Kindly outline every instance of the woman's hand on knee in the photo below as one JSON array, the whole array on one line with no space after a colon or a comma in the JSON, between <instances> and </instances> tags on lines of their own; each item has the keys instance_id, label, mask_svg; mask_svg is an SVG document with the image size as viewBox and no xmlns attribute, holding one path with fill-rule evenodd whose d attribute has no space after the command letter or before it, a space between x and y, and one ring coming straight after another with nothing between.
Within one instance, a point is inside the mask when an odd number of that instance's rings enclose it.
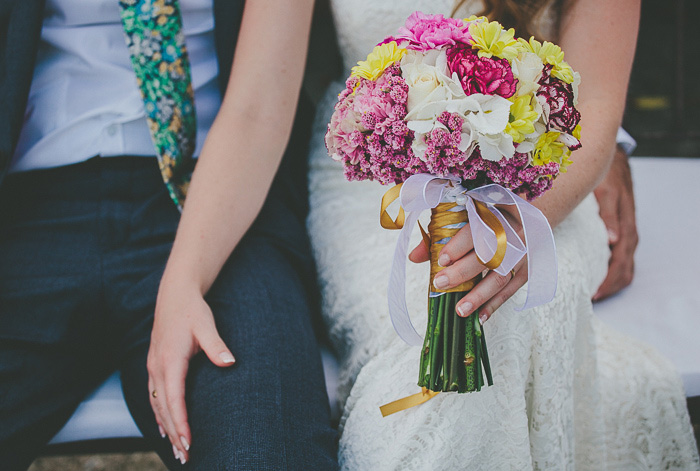
<instances>
[{"instance_id":1,"label":"woman's hand on knee","mask_svg":"<svg viewBox=\"0 0 700 471\"><path fill-rule=\"evenodd\" d=\"M185 399L185 382L191 358L202 350L215 365L225 367L233 365L236 361L230 351L218 334L211 309L197 289L169 284L162 280L158 295L147 363L149 378L149 397L161 435L169 439L173 447L174 457L184 463L189 459L189 450L192 439L188 421Z\"/></svg>"}]
</instances>

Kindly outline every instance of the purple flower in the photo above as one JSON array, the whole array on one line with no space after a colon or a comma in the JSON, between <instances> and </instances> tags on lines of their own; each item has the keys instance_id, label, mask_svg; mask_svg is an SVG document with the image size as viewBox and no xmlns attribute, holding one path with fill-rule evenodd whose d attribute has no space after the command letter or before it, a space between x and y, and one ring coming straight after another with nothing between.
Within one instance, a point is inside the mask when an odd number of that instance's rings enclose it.
<instances>
[{"instance_id":1,"label":"purple flower","mask_svg":"<svg viewBox=\"0 0 700 471\"><path fill-rule=\"evenodd\" d=\"M543 76L540 80L540 90L536 93L544 108L549 110L549 127L564 132L571 134L581 118L579 111L574 107L574 95L572 85L564 82L547 74L543 74Z\"/></svg>"},{"instance_id":2,"label":"purple flower","mask_svg":"<svg viewBox=\"0 0 700 471\"><path fill-rule=\"evenodd\" d=\"M516 92L517 79L515 79L509 62L505 59L478 57L477 53L468 46L457 46L447 50L448 66L451 73L456 73L464 90L467 95L478 93L489 95L498 95L508 99Z\"/></svg>"},{"instance_id":3,"label":"purple flower","mask_svg":"<svg viewBox=\"0 0 700 471\"><path fill-rule=\"evenodd\" d=\"M406 47L414 50L425 51L454 45L458 43L467 43L471 38L468 31L468 24L459 19L450 18L446 18L442 15L427 15L421 12L415 12L407 19L405 26L398 29L398 34L394 37L389 37L379 44L395 41L399 44L407 41Z\"/></svg>"}]
</instances>

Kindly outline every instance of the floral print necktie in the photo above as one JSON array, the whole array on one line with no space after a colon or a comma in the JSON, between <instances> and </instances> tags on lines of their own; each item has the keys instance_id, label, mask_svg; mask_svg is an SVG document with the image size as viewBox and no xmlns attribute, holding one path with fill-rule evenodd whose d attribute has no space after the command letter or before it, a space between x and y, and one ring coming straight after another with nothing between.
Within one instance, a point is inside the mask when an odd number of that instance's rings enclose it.
<instances>
[{"instance_id":1,"label":"floral print necktie","mask_svg":"<svg viewBox=\"0 0 700 471\"><path fill-rule=\"evenodd\" d=\"M157 155L162 176L171 197L181 211L194 165L193 155L196 137L196 118L189 60L186 48L178 0L119 0L121 19L132 64L145 106L147 120Z\"/></svg>"}]
</instances>

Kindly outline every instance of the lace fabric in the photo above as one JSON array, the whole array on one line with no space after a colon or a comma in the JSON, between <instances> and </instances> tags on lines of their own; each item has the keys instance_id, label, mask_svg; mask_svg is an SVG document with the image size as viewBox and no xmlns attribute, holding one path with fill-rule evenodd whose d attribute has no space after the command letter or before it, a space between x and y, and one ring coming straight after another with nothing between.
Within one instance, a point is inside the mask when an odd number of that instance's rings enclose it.
<instances>
[{"instance_id":1,"label":"lace fabric","mask_svg":"<svg viewBox=\"0 0 700 471\"><path fill-rule=\"evenodd\" d=\"M687 413L682 385L672 366L653 349L607 329L594 318L590 298L605 275L608 261L607 236L594 198L590 195L555 231L559 262L559 290L553 303L521 313L513 309L525 301L523 289L501 307L485 325L495 385L473 394L441 394L420 406L382 419L379 406L417 391L419 348L406 346L394 333L388 315L386 288L397 233L381 229L378 223L379 201L387 188L373 182L346 182L341 165L328 157L322 140L341 83L332 85L319 108L313 137L310 164L311 210L308 221L322 288L324 317L341 362L339 395L343 404L339 461L345 470L417 470L440 469L509 470L698 469L698 456ZM345 67L351 66L414 11L450 13L452 0L336 0L332 1ZM428 278L428 265L410 265L407 272L407 302L418 332L425 331ZM418 230L412 243L420 242Z\"/></svg>"}]
</instances>

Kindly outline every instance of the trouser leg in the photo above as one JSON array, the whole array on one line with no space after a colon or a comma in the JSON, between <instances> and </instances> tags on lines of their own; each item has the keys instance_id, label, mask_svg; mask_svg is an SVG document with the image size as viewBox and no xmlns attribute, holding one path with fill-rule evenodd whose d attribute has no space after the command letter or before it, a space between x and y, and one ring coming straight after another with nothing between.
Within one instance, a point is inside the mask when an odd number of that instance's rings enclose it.
<instances>
[{"instance_id":1,"label":"trouser leg","mask_svg":"<svg viewBox=\"0 0 700 471\"><path fill-rule=\"evenodd\" d=\"M97 241L92 230L97 220L96 205L82 197L97 186L93 173L87 172L81 175L71 192L62 192L49 172L33 172L8 177L0 190L0 470L25 470L41 449L64 424L83 398L109 375L109 344L103 340L104 332L99 304L99 287Z\"/></svg>"}]
</instances>

